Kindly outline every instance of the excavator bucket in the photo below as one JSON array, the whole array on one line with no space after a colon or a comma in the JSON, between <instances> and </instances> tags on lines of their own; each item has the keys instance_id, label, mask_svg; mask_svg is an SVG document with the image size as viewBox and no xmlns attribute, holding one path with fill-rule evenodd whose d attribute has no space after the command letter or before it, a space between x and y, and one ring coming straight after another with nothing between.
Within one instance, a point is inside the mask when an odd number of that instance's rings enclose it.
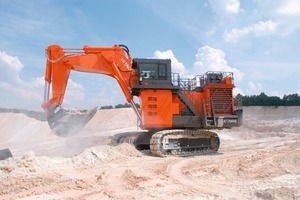
<instances>
[{"instance_id":1,"label":"excavator bucket","mask_svg":"<svg viewBox=\"0 0 300 200\"><path fill-rule=\"evenodd\" d=\"M60 107L57 111L57 109L49 112L47 116L48 123L50 127L55 134L60 137L64 137L76 134L80 129L86 125L95 114L97 112L97 108L92 108L94 109L85 112L79 111L69 111L64 109Z\"/></svg>"}]
</instances>

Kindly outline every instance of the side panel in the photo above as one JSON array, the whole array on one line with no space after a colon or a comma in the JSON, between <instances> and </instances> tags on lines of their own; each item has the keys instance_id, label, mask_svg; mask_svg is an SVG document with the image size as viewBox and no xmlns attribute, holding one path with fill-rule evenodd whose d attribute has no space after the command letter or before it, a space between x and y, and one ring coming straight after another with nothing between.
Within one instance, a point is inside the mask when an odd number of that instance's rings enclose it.
<instances>
[{"instance_id":1,"label":"side panel","mask_svg":"<svg viewBox=\"0 0 300 200\"><path fill-rule=\"evenodd\" d=\"M172 100L172 92L169 90L154 90L151 89L147 90L141 90L140 94L141 106L143 123L140 127L145 129L158 128L171 128L172 126L172 121L173 109L174 111L175 112L179 112L177 108L178 104L173 105Z\"/></svg>"}]
</instances>

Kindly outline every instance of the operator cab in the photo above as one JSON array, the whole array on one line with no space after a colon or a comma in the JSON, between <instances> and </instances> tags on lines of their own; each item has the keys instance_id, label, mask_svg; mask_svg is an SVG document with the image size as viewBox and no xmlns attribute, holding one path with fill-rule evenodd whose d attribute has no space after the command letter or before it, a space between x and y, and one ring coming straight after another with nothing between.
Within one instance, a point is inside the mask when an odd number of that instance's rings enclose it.
<instances>
[{"instance_id":1,"label":"operator cab","mask_svg":"<svg viewBox=\"0 0 300 200\"><path fill-rule=\"evenodd\" d=\"M171 70L171 60L169 59L143 59L137 58L133 60L133 68L136 68L139 76L139 81L140 85L148 87L152 86L156 88L173 86L172 85Z\"/></svg>"}]
</instances>

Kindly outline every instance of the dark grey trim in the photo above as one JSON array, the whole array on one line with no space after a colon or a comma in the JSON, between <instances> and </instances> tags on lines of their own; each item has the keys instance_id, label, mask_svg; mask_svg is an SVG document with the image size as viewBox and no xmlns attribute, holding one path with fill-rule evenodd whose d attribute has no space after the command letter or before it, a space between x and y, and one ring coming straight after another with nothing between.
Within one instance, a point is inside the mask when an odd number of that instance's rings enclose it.
<instances>
[{"instance_id":1,"label":"dark grey trim","mask_svg":"<svg viewBox=\"0 0 300 200\"><path fill-rule=\"evenodd\" d=\"M203 121L201 117L197 116L173 116L173 128L199 128L203 127L202 121Z\"/></svg>"},{"instance_id":2,"label":"dark grey trim","mask_svg":"<svg viewBox=\"0 0 300 200\"><path fill-rule=\"evenodd\" d=\"M0 160L4 160L8 158L13 157L11 152L10 149L7 148L5 149L0 150Z\"/></svg>"}]
</instances>

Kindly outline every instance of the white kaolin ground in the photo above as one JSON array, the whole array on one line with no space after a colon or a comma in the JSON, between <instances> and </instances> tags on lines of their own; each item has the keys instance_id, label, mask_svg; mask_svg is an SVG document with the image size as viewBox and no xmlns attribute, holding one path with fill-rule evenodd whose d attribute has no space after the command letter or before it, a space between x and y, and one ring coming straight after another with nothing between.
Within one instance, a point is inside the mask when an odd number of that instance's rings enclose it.
<instances>
[{"instance_id":1,"label":"white kaolin ground","mask_svg":"<svg viewBox=\"0 0 300 200\"><path fill-rule=\"evenodd\" d=\"M300 199L300 107L249 107L244 109L244 125L239 128L217 131L221 139L221 146L218 154L205 156L160 158L151 156L148 151L140 152L128 144L113 146L108 145L109 137L117 133L137 130L135 113L130 109L100 110L84 129L75 136L66 138L59 138L52 134L46 122L42 122L28 117L22 114L0 113L0 149L10 148L14 157L0 162L0 199L194 199Z\"/></svg>"}]
</instances>

